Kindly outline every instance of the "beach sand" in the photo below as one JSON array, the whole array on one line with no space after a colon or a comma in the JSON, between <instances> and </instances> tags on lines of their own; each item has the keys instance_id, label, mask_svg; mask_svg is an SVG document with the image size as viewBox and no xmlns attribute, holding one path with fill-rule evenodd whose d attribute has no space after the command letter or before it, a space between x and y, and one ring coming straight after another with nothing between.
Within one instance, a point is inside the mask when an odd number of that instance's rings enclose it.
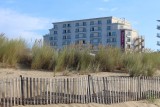
<instances>
[{"instance_id":1,"label":"beach sand","mask_svg":"<svg viewBox=\"0 0 160 107\"><path fill-rule=\"evenodd\" d=\"M45 105L28 105L24 106L20 105L21 106L14 106L17 107L160 107L160 99L156 100L154 101L156 102L151 102L153 103L146 101L131 101L123 103L107 105L103 104L89 103L91 104L61 104ZM50 77L48 78L56 76L57 77L67 77L63 75L67 75L64 73L66 72L56 73L45 71L28 70L20 69L10 69L0 68L0 78L6 78L19 77L20 75L30 77ZM98 76L128 76L128 74L124 73L115 73L105 72L101 72L99 73L92 73L89 75ZM76 73L67 73L68 77L87 76L85 75L80 75Z\"/></svg>"}]
</instances>

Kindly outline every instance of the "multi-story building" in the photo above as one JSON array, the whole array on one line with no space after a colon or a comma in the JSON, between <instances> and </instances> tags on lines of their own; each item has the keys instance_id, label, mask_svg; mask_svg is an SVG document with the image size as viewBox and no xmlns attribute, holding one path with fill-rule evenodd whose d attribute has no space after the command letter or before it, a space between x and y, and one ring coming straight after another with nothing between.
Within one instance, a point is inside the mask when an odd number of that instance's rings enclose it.
<instances>
[{"instance_id":1,"label":"multi-story building","mask_svg":"<svg viewBox=\"0 0 160 107\"><path fill-rule=\"evenodd\" d=\"M137 31L133 30L131 24L127 21L125 19L113 17L100 17L102 18L97 18L78 20L71 21L57 22L53 23L53 28L51 29L49 29L49 34L44 35L44 43L45 43L56 49L61 49L66 46L73 44L77 45L78 44L83 44L84 46L90 44L95 50L99 45L106 46L111 46L121 48L125 50L131 50L129 49L139 50L139 47L141 51L144 47L144 43L135 42L141 38L139 35ZM144 42L144 39L143 41L140 42Z\"/></svg>"},{"instance_id":2,"label":"multi-story building","mask_svg":"<svg viewBox=\"0 0 160 107\"><path fill-rule=\"evenodd\" d=\"M159 39L160 37L160 33L158 31L157 36ZM157 25L157 29L160 30L160 25ZM157 45L160 46L160 41L157 41ZM160 22L160 20L156 20L159 22ZM159 48L158 51L160 51Z\"/></svg>"}]
</instances>

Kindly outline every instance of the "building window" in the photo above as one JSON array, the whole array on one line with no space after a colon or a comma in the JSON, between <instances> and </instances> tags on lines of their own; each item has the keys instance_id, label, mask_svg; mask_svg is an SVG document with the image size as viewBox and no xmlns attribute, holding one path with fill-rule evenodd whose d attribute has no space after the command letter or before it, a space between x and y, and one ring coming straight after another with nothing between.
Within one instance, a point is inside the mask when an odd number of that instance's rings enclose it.
<instances>
[{"instance_id":1,"label":"building window","mask_svg":"<svg viewBox=\"0 0 160 107\"><path fill-rule=\"evenodd\" d=\"M54 31L54 34L58 34L57 31Z\"/></svg>"},{"instance_id":2,"label":"building window","mask_svg":"<svg viewBox=\"0 0 160 107\"><path fill-rule=\"evenodd\" d=\"M54 29L57 29L59 27L56 25L54 25Z\"/></svg>"},{"instance_id":3,"label":"building window","mask_svg":"<svg viewBox=\"0 0 160 107\"><path fill-rule=\"evenodd\" d=\"M75 26L79 26L79 23L76 23Z\"/></svg>"},{"instance_id":4,"label":"building window","mask_svg":"<svg viewBox=\"0 0 160 107\"><path fill-rule=\"evenodd\" d=\"M94 27L91 27L90 31L94 31L95 30Z\"/></svg>"},{"instance_id":5,"label":"building window","mask_svg":"<svg viewBox=\"0 0 160 107\"><path fill-rule=\"evenodd\" d=\"M112 36L110 31L109 33L108 31L108 36Z\"/></svg>"},{"instance_id":6,"label":"building window","mask_svg":"<svg viewBox=\"0 0 160 107\"><path fill-rule=\"evenodd\" d=\"M92 21L91 20L90 25L94 25L94 21Z\"/></svg>"},{"instance_id":7,"label":"building window","mask_svg":"<svg viewBox=\"0 0 160 107\"><path fill-rule=\"evenodd\" d=\"M51 40L53 40L53 37L48 38Z\"/></svg>"},{"instance_id":8,"label":"building window","mask_svg":"<svg viewBox=\"0 0 160 107\"><path fill-rule=\"evenodd\" d=\"M116 38L112 38L112 42L116 42Z\"/></svg>"},{"instance_id":9,"label":"building window","mask_svg":"<svg viewBox=\"0 0 160 107\"><path fill-rule=\"evenodd\" d=\"M110 41L110 39L107 39L107 43L111 42Z\"/></svg>"},{"instance_id":10,"label":"building window","mask_svg":"<svg viewBox=\"0 0 160 107\"><path fill-rule=\"evenodd\" d=\"M86 22L83 22L83 26L86 26Z\"/></svg>"},{"instance_id":11,"label":"building window","mask_svg":"<svg viewBox=\"0 0 160 107\"><path fill-rule=\"evenodd\" d=\"M71 36L69 35L68 34L67 39L71 39Z\"/></svg>"},{"instance_id":12,"label":"building window","mask_svg":"<svg viewBox=\"0 0 160 107\"><path fill-rule=\"evenodd\" d=\"M101 33L98 33L99 38L101 35Z\"/></svg>"},{"instance_id":13,"label":"building window","mask_svg":"<svg viewBox=\"0 0 160 107\"><path fill-rule=\"evenodd\" d=\"M130 42L130 38L127 38L127 42Z\"/></svg>"},{"instance_id":14,"label":"building window","mask_svg":"<svg viewBox=\"0 0 160 107\"><path fill-rule=\"evenodd\" d=\"M111 26L107 26L107 30L111 30Z\"/></svg>"},{"instance_id":15,"label":"building window","mask_svg":"<svg viewBox=\"0 0 160 107\"><path fill-rule=\"evenodd\" d=\"M67 27L66 26L66 24L63 24L63 28Z\"/></svg>"},{"instance_id":16,"label":"building window","mask_svg":"<svg viewBox=\"0 0 160 107\"><path fill-rule=\"evenodd\" d=\"M57 40L57 37L54 37L54 40Z\"/></svg>"},{"instance_id":17,"label":"building window","mask_svg":"<svg viewBox=\"0 0 160 107\"><path fill-rule=\"evenodd\" d=\"M98 20L98 24L102 24L101 20Z\"/></svg>"},{"instance_id":18,"label":"building window","mask_svg":"<svg viewBox=\"0 0 160 107\"><path fill-rule=\"evenodd\" d=\"M86 32L86 28L83 28L83 32Z\"/></svg>"},{"instance_id":19,"label":"building window","mask_svg":"<svg viewBox=\"0 0 160 107\"><path fill-rule=\"evenodd\" d=\"M98 27L98 31L101 31L101 27Z\"/></svg>"},{"instance_id":20,"label":"building window","mask_svg":"<svg viewBox=\"0 0 160 107\"><path fill-rule=\"evenodd\" d=\"M75 32L79 32L79 29L76 29Z\"/></svg>"},{"instance_id":21,"label":"building window","mask_svg":"<svg viewBox=\"0 0 160 107\"><path fill-rule=\"evenodd\" d=\"M67 31L65 30L63 30L63 34L67 33Z\"/></svg>"},{"instance_id":22,"label":"building window","mask_svg":"<svg viewBox=\"0 0 160 107\"><path fill-rule=\"evenodd\" d=\"M65 36L63 36L63 39L67 39L67 37Z\"/></svg>"},{"instance_id":23,"label":"building window","mask_svg":"<svg viewBox=\"0 0 160 107\"><path fill-rule=\"evenodd\" d=\"M86 44L86 41L84 40L81 42L84 44Z\"/></svg>"},{"instance_id":24,"label":"building window","mask_svg":"<svg viewBox=\"0 0 160 107\"><path fill-rule=\"evenodd\" d=\"M111 20L109 20L111 19L107 20L107 24L111 24Z\"/></svg>"},{"instance_id":25,"label":"building window","mask_svg":"<svg viewBox=\"0 0 160 107\"><path fill-rule=\"evenodd\" d=\"M71 27L71 24L67 24L67 27Z\"/></svg>"},{"instance_id":26,"label":"building window","mask_svg":"<svg viewBox=\"0 0 160 107\"><path fill-rule=\"evenodd\" d=\"M71 30L66 31L69 33L71 33Z\"/></svg>"},{"instance_id":27,"label":"building window","mask_svg":"<svg viewBox=\"0 0 160 107\"><path fill-rule=\"evenodd\" d=\"M116 32L112 32L112 36L116 36Z\"/></svg>"}]
</instances>

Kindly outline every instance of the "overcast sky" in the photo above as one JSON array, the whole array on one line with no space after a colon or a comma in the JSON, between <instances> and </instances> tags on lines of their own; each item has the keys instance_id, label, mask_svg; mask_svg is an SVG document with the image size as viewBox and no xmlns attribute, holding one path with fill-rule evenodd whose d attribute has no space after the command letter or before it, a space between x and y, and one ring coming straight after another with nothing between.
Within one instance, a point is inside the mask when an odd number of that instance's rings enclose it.
<instances>
[{"instance_id":1,"label":"overcast sky","mask_svg":"<svg viewBox=\"0 0 160 107\"><path fill-rule=\"evenodd\" d=\"M160 0L0 0L0 32L2 32L6 34L9 38L17 38L21 37L27 40L27 41L30 45L35 39L42 39L43 35L47 33L49 33L48 29L52 28L52 22L61 21L72 20L101 17L113 16L121 18L125 18L127 20L131 22L133 28L137 30L139 34L144 35L145 39L145 44L146 48L157 49L158 49L158 46L156 46L156 42L158 39L156 36L157 32L156 27L158 23L158 22L155 21L160 18Z\"/></svg>"}]
</instances>

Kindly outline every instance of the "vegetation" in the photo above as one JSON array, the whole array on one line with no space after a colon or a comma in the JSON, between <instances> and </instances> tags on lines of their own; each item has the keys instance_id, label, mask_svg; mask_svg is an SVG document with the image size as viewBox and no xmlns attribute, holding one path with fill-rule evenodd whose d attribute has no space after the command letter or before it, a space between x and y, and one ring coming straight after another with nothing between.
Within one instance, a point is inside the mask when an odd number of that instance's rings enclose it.
<instances>
[{"instance_id":1,"label":"vegetation","mask_svg":"<svg viewBox=\"0 0 160 107\"><path fill-rule=\"evenodd\" d=\"M147 51L142 53L130 52L122 52L120 49L116 48L99 46L99 50L95 55L90 53L92 53L90 48L89 47L85 48L81 48L78 46L71 46L67 47L60 51L57 51L50 47L46 45L42 45L37 42L33 45L32 49L28 49L26 44L24 40L22 39L11 39L6 38L4 34L0 34L0 65L4 67L16 67L18 63L19 64L23 64L27 66L32 69L41 69L57 71L75 71L81 73L79 74L83 74L91 72L112 72L116 70L122 71L122 70L130 74L130 76L153 76L156 70L160 69L159 64L160 66L160 53L152 52ZM69 74L65 72L65 74L63 75L65 75Z\"/></svg>"}]
</instances>

